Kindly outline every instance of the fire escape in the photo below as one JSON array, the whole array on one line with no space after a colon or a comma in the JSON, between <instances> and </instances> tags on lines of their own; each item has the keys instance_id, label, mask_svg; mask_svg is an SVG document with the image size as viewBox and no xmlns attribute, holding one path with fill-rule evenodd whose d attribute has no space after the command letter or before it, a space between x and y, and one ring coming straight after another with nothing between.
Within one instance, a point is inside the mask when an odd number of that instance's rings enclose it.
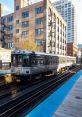
<instances>
[{"instance_id":1,"label":"fire escape","mask_svg":"<svg viewBox=\"0 0 82 117\"><path fill-rule=\"evenodd\" d=\"M56 51L56 19L55 14L52 14L52 12L49 8L48 21L48 47L49 53L55 53Z\"/></svg>"},{"instance_id":2,"label":"fire escape","mask_svg":"<svg viewBox=\"0 0 82 117\"><path fill-rule=\"evenodd\" d=\"M5 22L1 19L1 40L0 38L1 42L2 48L6 48L6 39L10 38L9 37L8 33L7 32L8 27L7 26Z\"/></svg>"}]
</instances>

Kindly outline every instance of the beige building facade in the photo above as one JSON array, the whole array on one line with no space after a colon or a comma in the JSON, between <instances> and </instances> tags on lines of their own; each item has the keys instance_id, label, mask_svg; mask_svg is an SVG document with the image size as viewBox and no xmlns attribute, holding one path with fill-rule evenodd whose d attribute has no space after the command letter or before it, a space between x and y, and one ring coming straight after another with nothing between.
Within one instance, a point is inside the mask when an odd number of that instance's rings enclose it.
<instances>
[{"instance_id":1,"label":"beige building facade","mask_svg":"<svg viewBox=\"0 0 82 117\"><path fill-rule=\"evenodd\" d=\"M14 0L14 13L5 16L1 16L1 21L2 21L0 25L1 26L1 30L3 30L3 31L0 35L1 35L2 45L4 48L8 48L17 47L19 46L19 42L22 40L30 39L30 38L34 39L37 44L37 45L41 47L41 51L49 53L59 54L62 55L66 55L67 51L66 39L67 37L66 35L67 31L67 27L66 23L53 6L51 2L48 0L44 0L33 4L29 4L28 0ZM4 35L4 31L5 33L5 38Z\"/></svg>"}]
</instances>

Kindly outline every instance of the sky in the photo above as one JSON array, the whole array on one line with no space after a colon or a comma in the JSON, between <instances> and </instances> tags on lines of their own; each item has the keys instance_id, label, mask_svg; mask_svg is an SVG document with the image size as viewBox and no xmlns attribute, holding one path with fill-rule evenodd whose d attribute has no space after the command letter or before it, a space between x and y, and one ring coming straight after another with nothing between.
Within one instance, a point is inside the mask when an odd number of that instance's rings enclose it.
<instances>
[{"instance_id":1,"label":"sky","mask_svg":"<svg viewBox=\"0 0 82 117\"><path fill-rule=\"evenodd\" d=\"M82 44L82 34L81 36L82 30L82 12L81 14L82 10L82 0L70 0L73 1L74 5L75 4L77 12L77 42L78 44ZM5 14L12 13L14 9L14 0L0 0L0 4L1 3L5 5ZM35 2L36 1L37 2L42 0L32 0L30 1ZM51 0L51 2L55 2L57 0Z\"/></svg>"}]
</instances>

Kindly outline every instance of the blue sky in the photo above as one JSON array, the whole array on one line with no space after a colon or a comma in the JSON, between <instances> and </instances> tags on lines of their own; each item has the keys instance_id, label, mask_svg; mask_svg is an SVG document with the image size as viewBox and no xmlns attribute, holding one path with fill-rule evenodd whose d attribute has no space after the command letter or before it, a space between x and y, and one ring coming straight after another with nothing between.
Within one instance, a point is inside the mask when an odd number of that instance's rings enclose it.
<instances>
[{"instance_id":1,"label":"blue sky","mask_svg":"<svg viewBox=\"0 0 82 117\"><path fill-rule=\"evenodd\" d=\"M82 0L72 0L74 3L77 9L77 41L78 43L82 43L82 34L81 36L82 30L81 32L82 28L82 12L81 14L82 10ZM7 14L13 12L14 6L14 0L0 0L0 4L1 3L5 5L5 14ZM33 2L37 2L42 0L30 0ZM51 0L53 2L57 0Z\"/></svg>"},{"instance_id":2,"label":"blue sky","mask_svg":"<svg viewBox=\"0 0 82 117\"><path fill-rule=\"evenodd\" d=\"M0 0L0 4L1 3L5 5L5 12L6 14L12 12L12 9L14 9L14 0Z\"/></svg>"}]
</instances>

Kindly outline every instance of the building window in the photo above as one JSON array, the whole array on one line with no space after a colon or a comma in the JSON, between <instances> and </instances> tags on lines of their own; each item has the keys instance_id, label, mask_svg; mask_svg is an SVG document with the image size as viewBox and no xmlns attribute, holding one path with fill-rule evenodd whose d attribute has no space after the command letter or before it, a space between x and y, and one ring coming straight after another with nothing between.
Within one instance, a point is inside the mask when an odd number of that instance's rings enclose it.
<instances>
[{"instance_id":1,"label":"building window","mask_svg":"<svg viewBox=\"0 0 82 117\"><path fill-rule=\"evenodd\" d=\"M43 40L36 40L37 45L39 46L44 45L45 41Z\"/></svg>"},{"instance_id":2,"label":"building window","mask_svg":"<svg viewBox=\"0 0 82 117\"><path fill-rule=\"evenodd\" d=\"M59 18L57 16L57 22L59 25Z\"/></svg>"},{"instance_id":3,"label":"building window","mask_svg":"<svg viewBox=\"0 0 82 117\"><path fill-rule=\"evenodd\" d=\"M17 5L16 8L16 10L19 10L19 5Z\"/></svg>"},{"instance_id":4,"label":"building window","mask_svg":"<svg viewBox=\"0 0 82 117\"><path fill-rule=\"evenodd\" d=\"M39 7L35 9L36 13L36 14L43 13L43 7Z\"/></svg>"},{"instance_id":5,"label":"building window","mask_svg":"<svg viewBox=\"0 0 82 117\"><path fill-rule=\"evenodd\" d=\"M45 29L39 28L41 29L36 29L35 31L36 35L39 35L43 34L44 30Z\"/></svg>"},{"instance_id":6,"label":"building window","mask_svg":"<svg viewBox=\"0 0 82 117\"><path fill-rule=\"evenodd\" d=\"M2 24L6 23L6 18L2 18L1 20Z\"/></svg>"},{"instance_id":7,"label":"building window","mask_svg":"<svg viewBox=\"0 0 82 117\"><path fill-rule=\"evenodd\" d=\"M23 22L22 21L22 25L23 29L24 27L28 27L29 26L29 22L27 21Z\"/></svg>"},{"instance_id":8,"label":"building window","mask_svg":"<svg viewBox=\"0 0 82 117\"><path fill-rule=\"evenodd\" d=\"M8 35L8 38L11 39L13 38L13 34L12 33Z\"/></svg>"},{"instance_id":9,"label":"building window","mask_svg":"<svg viewBox=\"0 0 82 117\"><path fill-rule=\"evenodd\" d=\"M22 13L22 18L26 18L29 17L29 12L27 11L23 12Z\"/></svg>"},{"instance_id":10,"label":"building window","mask_svg":"<svg viewBox=\"0 0 82 117\"><path fill-rule=\"evenodd\" d=\"M68 6L71 7L71 3L68 3Z\"/></svg>"},{"instance_id":11,"label":"building window","mask_svg":"<svg viewBox=\"0 0 82 117\"><path fill-rule=\"evenodd\" d=\"M9 25L7 28L8 31L11 31L13 29L13 25Z\"/></svg>"},{"instance_id":12,"label":"building window","mask_svg":"<svg viewBox=\"0 0 82 117\"><path fill-rule=\"evenodd\" d=\"M19 24L19 20L16 20L16 24Z\"/></svg>"},{"instance_id":13,"label":"building window","mask_svg":"<svg viewBox=\"0 0 82 117\"><path fill-rule=\"evenodd\" d=\"M50 7L48 11L48 16L50 16L51 18L52 14Z\"/></svg>"},{"instance_id":14,"label":"building window","mask_svg":"<svg viewBox=\"0 0 82 117\"><path fill-rule=\"evenodd\" d=\"M65 8L67 8L67 4L65 4Z\"/></svg>"},{"instance_id":15,"label":"building window","mask_svg":"<svg viewBox=\"0 0 82 117\"><path fill-rule=\"evenodd\" d=\"M24 37L28 37L28 31L23 31L21 36Z\"/></svg>"},{"instance_id":16,"label":"building window","mask_svg":"<svg viewBox=\"0 0 82 117\"><path fill-rule=\"evenodd\" d=\"M8 27L4 25L3 27L2 25L1 32L4 33L8 28Z\"/></svg>"},{"instance_id":17,"label":"building window","mask_svg":"<svg viewBox=\"0 0 82 117\"><path fill-rule=\"evenodd\" d=\"M36 24L43 24L43 18L37 18L36 20Z\"/></svg>"},{"instance_id":18,"label":"building window","mask_svg":"<svg viewBox=\"0 0 82 117\"><path fill-rule=\"evenodd\" d=\"M19 29L16 29L16 33L19 33Z\"/></svg>"},{"instance_id":19,"label":"building window","mask_svg":"<svg viewBox=\"0 0 82 117\"><path fill-rule=\"evenodd\" d=\"M59 48L59 44L57 44L58 49Z\"/></svg>"},{"instance_id":20,"label":"building window","mask_svg":"<svg viewBox=\"0 0 82 117\"><path fill-rule=\"evenodd\" d=\"M8 18L7 16L7 22L12 22L13 20L13 16L9 16Z\"/></svg>"},{"instance_id":21,"label":"building window","mask_svg":"<svg viewBox=\"0 0 82 117\"><path fill-rule=\"evenodd\" d=\"M58 30L59 33L59 26L57 30Z\"/></svg>"},{"instance_id":22,"label":"building window","mask_svg":"<svg viewBox=\"0 0 82 117\"><path fill-rule=\"evenodd\" d=\"M59 40L59 34L57 39Z\"/></svg>"},{"instance_id":23,"label":"building window","mask_svg":"<svg viewBox=\"0 0 82 117\"><path fill-rule=\"evenodd\" d=\"M66 30L66 25L65 27L65 32Z\"/></svg>"}]
</instances>

